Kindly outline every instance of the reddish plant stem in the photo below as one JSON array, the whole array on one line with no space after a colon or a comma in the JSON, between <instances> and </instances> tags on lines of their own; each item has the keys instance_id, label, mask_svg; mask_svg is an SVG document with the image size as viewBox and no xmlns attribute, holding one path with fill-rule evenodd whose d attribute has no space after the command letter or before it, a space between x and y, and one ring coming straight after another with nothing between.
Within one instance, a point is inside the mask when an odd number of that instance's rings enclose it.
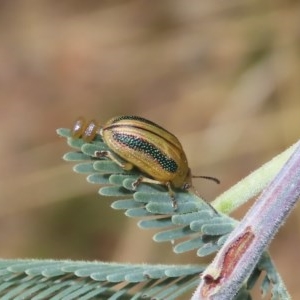
<instances>
[{"instance_id":1,"label":"reddish plant stem","mask_svg":"<svg viewBox=\"0 0 300 300\"><path fill-rule=\"evenodd\" d=\"M202 280L192 299L216 299L220 300L225 299L233 299L238 292L244 282L254 269L260 258L263 252L287 217L296 203L300 195L300 143L298 143L296 150L271 183L263 192L252 207L247 213L243 219L230 235L228 239L211 264L202 275Z\"/></svg>"}]
</instances>

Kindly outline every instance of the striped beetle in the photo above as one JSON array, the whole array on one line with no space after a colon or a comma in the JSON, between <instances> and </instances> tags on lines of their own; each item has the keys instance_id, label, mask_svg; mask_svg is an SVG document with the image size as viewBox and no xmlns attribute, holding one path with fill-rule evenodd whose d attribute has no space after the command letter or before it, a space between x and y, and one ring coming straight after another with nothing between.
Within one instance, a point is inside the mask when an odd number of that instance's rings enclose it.
<instances>
[{"instance_id":1,"label":"striped beetle","mask_svg":"<svg viewBox=\"0 0 300 300\"><path fill-rule=\"evenodd\" d=\"M177 210L177 204L172 187L186 189L193 188L191 179L195 177L209 179L219 183L219 180L213 177L205 176L192 176L185 153L178 139L171 133L153 122L138 116L119 116L111 119L103 126L100 127L94 120L87 122L82 118L77 119L74 125L71 133L73 138L82 138L87 142L91 142L99 133L111 151L95 151L94 157L107 157L126 170L131 170L134 166L152 178L141 176L133 183L134 190L141 182L163 185L167 186L172 202L173 208ZM118 156L125 160L125 162L121 162Z\"/></svg>"}]
</instances>

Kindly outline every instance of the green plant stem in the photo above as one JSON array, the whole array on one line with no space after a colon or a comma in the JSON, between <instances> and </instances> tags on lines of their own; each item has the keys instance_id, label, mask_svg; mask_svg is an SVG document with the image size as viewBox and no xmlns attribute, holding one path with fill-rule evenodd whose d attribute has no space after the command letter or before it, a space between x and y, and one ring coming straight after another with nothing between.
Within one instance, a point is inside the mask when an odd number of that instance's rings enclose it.
<instances>
[{"instance_id":1,"label":"green plant stem","mask_svg":"<svg viewBox=\"0 0 300 300\"><path fill-rule=\"evenodd\" d=\"M296 143L290 147L280 154L275 157L270 161L266 163L258 169L253 172L226 191L211 202L212 206L221 212L225 214L229 214L245 203L250 199L258 195L271 181L279 171L289 158L295 150L297 143Z\"/></svg>"}]
</instances>

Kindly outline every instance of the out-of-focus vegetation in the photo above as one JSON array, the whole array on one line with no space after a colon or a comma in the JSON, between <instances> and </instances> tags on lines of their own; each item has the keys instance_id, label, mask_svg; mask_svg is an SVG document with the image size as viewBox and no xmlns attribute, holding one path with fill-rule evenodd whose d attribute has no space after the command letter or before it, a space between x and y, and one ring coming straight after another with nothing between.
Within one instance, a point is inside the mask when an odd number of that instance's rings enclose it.
<instances>
[{"instance_id":1,"label":"out-of-focus vegetation","mask_svg":"<svg viewBox=\"0 0 300 300\"><path fill-rule=\"evenodd\" d=\"M121 114L137 114L157 122L177 135L185 149L194 174L211 175L220 178L223 183L219 186L203 181L197 181L195 185L202 195L210 200L300 138L300 5L298 1L164 1L79 1L19 0L0 2L0 124L1 128L0 161L0 236L1 242L0 257L7 258L23 257L113 260L121 262L157 262L168 263L199 262L194 253L182 255L170 255L170 244L155 244L151 239L153 232L142 231L137 228L135 220L129 220L109 207L111 200L97 196L97 187L86 183L84 177L73 173L70 165L60 159L68 149L65 142L57 137L55 129L61 127L71 127L74 120L81 115L104 122L110 117ZM293 298L300 297L300 291L295 267L300 249L300 230L299 213L297 208L273 241L270 251ZM235 216L242 217L245 209Z\"/></svg>"}]
</instances>

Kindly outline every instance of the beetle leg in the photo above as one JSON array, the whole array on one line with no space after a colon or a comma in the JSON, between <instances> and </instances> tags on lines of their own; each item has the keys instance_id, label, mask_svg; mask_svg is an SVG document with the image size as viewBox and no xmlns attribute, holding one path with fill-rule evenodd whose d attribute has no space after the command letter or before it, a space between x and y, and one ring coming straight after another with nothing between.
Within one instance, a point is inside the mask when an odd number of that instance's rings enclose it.
<instances>
[{"instance_id":1,"label":"beetle leg","mask_svg":"<svg viewBox=\"0 0 300 300\"><path fill-rule=\"evenodd\" d=\"M132 184L132 187L135 191L137 187L143 180L144 182L144 177L143 176L139 176Z\"/></svg>"},{"instance_id":2,"label":"beetle leg","mask_svg":"<svg viewBox=\"0 0 300 300\"><path fill-rule=\"evenodd\" d=\"M142 176L139 176L132 184L133 189L136 189L139 184L143 182L146 183L154 184L159 185L167 185L165 184L167 183L163 182L157 180Z\"/></svg>"},{"instance_id":3,"label":"beetle leg","mask_svg":"<svg viewBox=\"0 0 300 300\"><path fill-rule=\"evenodd\" d=\"M95 151L94 154L95 157L100 158L106 157L113 161L114 162L122 168L127 171L131 170L133 168L133 164L119 160L111 151L107 151L104 150L100 151Z\"/></svg>"},{"instance_id":4,"label":"beetle leg","mask_svg":"<svg viewBox=\"0 0 300 300\"><path fill-rule=\"evenodd\" d=\"M170 196L172 202L172 206L176 212L178 206L177 202L175 198L175 194L173 190L172 191L171 183L169 182L163 182L153 179L142 176L141 176L137 178L137 180L132 183L132 186L134 190L136 189L139 184L143 182L153 184L164 185L168 188L168 192Z\"/></svg>"},{"instance_id":5,"label":"beetle leg","mask_svg":"<svg viewBox=\"0 0 300 300\"><path fill-rule=\"evenodd\" d=\"M171 183L169 182L167 182L166 185L168 189L169 194L171 198L172 203L172 207L173 207L175 211L177 210L178 206L175 196L175 194L171 187Z\"/></svg>"}]
</instances>

